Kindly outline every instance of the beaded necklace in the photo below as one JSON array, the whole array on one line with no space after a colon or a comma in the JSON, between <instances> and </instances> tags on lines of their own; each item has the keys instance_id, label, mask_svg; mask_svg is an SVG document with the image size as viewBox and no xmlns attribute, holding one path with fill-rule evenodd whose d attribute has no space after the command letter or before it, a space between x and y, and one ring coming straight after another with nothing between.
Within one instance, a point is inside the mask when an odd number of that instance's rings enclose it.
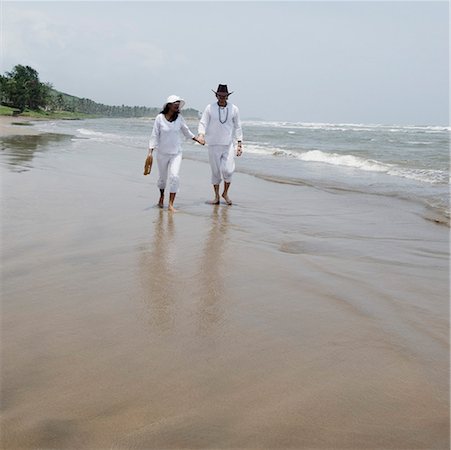
<instances>
[{"instance_id":1,"label":"beaded necklace","mask_svg":"<svg viewBox=\"0 0 451 450\"><path fill-rule=\"evenodd\" d=\"M220 123L223 124L227 122L228 116L228 107L224 107L226 108L226 116L224 121L222 120L221 119L221 108L218 103L218 107L219 119ZM224 109L223 107L222 109Z\"/></svg>"}]
</instances>

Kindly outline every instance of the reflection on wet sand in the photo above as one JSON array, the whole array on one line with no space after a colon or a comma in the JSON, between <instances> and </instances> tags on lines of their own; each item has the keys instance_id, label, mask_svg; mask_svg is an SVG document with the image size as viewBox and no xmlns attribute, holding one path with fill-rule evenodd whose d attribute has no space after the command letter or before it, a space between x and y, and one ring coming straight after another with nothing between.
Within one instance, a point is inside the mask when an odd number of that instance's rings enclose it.
<instances>
[{"instance_id":1,"label":"reflection on wet sand","mask_svg":"<svg viewBox=\"0 0 451 450\"><path fill-rule=\"evenodd\" d=\"M188 261L183 261L183 256L177 252L178 247L187 243L179 241L184 237L177 234L175 224L177 217L162 210L158 211L151 234L152 238L147 247L140 249L140 277L142 285L143 299L147 313L149 330L158 335L174 331L177 316L184 315L178 325L179 331L189 328L189 317L194 317L197 333L211 333L223 326L225 302L224 270L227 263L224 254L228 237L228 208L215 206L208 221L207 232L203 238L199 254L191 254ZM186 265L199 264L193 267L195 284L189 276L190 268ZM189 311L182 312L186 306Z\"/></svg>"},{"instance_id":2,"label":"reflection on wet sand","mask_svg":"<svg viewBox=\"0 0 451 450\"><path fill-rule=\"evenodd\" d=\"M48 133L35 135L19 135L7 136L0 138L1 159L3 164L13 171L22 171L27 170L31 167L27 163L33 160L35 154L41 152L49 150L51 148L51 144L58 143L62 141L71 139L71 135Z\"/></svg>"},{"instance_id":3,"label":"reflection on wet sand","mask_svg":"<svg viewBox=\"0 0 451 450\"><path fill-rule=\"evenodd\" d=\"M144 302L149 313L149 324L152 330L156 330L160 334L170 330L174 325L177 305L176 304L177 291L174 287L176 276L174 265L176 260L175 255L175 227L173 214L168 214L159 209L157 217L154 223L153 239L149 245L151 247L141 251L141 256L140 267L142 271L141 279L143 287Z\"/></svg>"},{"instance_id":4,"label":"reflection on wet sand","mask_svg":"<svg viewBox=\"0 0 451 450\"><path fill-rule=\"evenodd\" d=\"M199 313L198 320L198 328L200 333L209 332L221 326L224 316L224 303L225 299L224 288L224 266L226 262L224 258L224 251L227 243L228 223L228 214L229 208L215 205L211 215L211 223L209 231L205 241L201 258L198 276L200 282L199 291L198 309Z\"/></svg>"}]
</instances>

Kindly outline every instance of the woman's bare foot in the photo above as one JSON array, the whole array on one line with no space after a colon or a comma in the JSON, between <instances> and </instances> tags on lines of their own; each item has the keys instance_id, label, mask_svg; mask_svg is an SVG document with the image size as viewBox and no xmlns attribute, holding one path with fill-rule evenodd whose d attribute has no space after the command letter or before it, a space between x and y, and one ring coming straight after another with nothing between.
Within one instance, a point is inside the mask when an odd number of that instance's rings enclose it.
<instances>
[{"instance_id":1,"label":"woman's bare foot","mask_svg":"<svg viewBox=\"0 0 451 450\"><path fill-rule=\"evenodd\" d=\"M159 208L163 208L164 206L164 197L160 197L158 204Z\"/></svg>"},{"instance_id":2,"label":"woman's bare foot","mask_svg":"<svg viewBox=\"0 0 451 450\"><path fill-rule=\"evenodd\" d=\"M226 204L230 206L231 204L232 206L232 201L230 199L227 194L222 194L223 199L225 200Z\"/></svg>"},{"instance_id":3,"label":"woman's bare foot","mask_svg":"<svg viewBox=\"0 0 451 450\"><path fill-rule=\"evenodd\" d=\"M207 204L214 205L218 205L220 204L220 200L219 197L215 197L215 199L211 201L207 201Z\"/></svg>"},{"instance_id":4,"label":"woman's bare foot","mask_svg":"<svg viewBox=\"0 0 451 450\"><path fill-rule=\"evenodd\" d=\"M173 212L177 212L177 209L175 208L174 207L172 204L169 204L168 207L168 211Z\"/></svg>"}]
</instances>

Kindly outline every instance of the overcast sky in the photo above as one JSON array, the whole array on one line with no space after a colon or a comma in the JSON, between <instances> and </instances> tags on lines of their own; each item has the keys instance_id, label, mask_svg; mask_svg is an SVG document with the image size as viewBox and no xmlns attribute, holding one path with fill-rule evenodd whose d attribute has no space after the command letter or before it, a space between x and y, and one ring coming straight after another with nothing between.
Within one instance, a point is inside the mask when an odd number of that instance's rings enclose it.
<instances>
[{"instance_id":1,"label":"overcast sky","mask_svg":"<svg viewBox=\"0 0 451 450\"><path fill-rule=\"evenodd\" d=\"M408 124L449 124L448 2L440 2L180 2L40 2L2 1L2 49L1 72L10 71L15 64L30 65L38 71L41 81L51 82L57 90L108 104L160 106L168 95L175 93L186 99L187 105L200 110L215 98L210 90L225 82L234 93L230 100L238 105L243 118L308 122Z\"/></svg>"}]
</instances>

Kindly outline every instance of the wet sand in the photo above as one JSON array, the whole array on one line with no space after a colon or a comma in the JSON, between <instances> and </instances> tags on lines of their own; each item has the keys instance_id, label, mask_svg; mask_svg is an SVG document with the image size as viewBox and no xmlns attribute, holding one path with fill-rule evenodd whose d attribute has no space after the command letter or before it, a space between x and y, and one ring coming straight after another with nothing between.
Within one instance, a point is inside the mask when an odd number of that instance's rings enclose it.
<instances>
[{"instance_id":1,"label":"wet sand","mask_svg":"<svg viewBox=\"0 0 451 450\"><path fill-rule=\"evenodd\" d=\"M181 190L176 201L179 212L173 214L155 207L157 198L156 173L142 177L143 152L131 152L125 159L121 149L96 147L74 151L69 136L41 135L28 138L10 137L2 138L2 309L1 368L2 448L9 449L256 448L337 449L449 449L449 229L424 220L414 204L394 199L279 184L236 173L231 191L233 207L205 205L210 193L208 165L184 159Z\"/></svg>"},{"instance_id":2,"label":"wet sand","mask_svg":"<svg viewBox=\"0 0 451 450\"><path fill-rule=\"evenodd\" d=\"M37 135L42 134L30 123L31 119L30 118L20 117L4 116L0 115L0 137L15 135Z\"/></svg>"}]
</instances>

